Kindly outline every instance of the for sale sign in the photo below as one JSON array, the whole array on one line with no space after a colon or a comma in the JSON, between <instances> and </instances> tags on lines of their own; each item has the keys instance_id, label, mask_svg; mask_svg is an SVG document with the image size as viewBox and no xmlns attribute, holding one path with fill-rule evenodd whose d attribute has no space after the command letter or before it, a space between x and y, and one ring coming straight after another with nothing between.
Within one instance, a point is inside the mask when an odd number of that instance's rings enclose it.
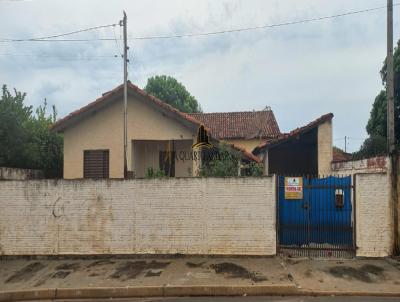
<instances>
[{"instance_id":1,"label":"for sale sign","mask_svg":"<svg viewBox=\"0 0 400 302\"><path fill-rule=\"evenodd\" d=\"M285 199L303 199L303 181L302 177L285 177Z\"/></svg>"}]
</instances>

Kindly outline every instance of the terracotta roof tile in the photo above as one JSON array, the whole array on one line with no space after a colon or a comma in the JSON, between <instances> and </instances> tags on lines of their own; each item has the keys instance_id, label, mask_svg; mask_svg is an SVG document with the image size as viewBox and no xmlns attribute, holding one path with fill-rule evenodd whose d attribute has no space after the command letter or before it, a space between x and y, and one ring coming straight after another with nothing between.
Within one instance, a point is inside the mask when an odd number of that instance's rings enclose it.
<instances>
[{"instance_id":1,"label":"terracotta roof tile","mask_svg":"<svg viewBox=\"0 0 400 302\"><path fill-rule=\"evenodd\" d=\"M219 139L248 139L258 137L267 138L274 137L280 134L279 128L272 110L267 110L263 111L237 112L213 113L201 113L189 114L193 117L202 122L205 126L209 128L212 135Z\"/></svg>"},{"instance_id":2,"label":"terracotta roof tile","mask_svg":"<svg viewBox=\"0 0 400 302\"><path fill-rule=\"evenodd\" d=\"M352 154L344 152L344 151L335 147L333 147L333 162L335 162L348 161L352 159Z\"/></svg>"}]
</instances>

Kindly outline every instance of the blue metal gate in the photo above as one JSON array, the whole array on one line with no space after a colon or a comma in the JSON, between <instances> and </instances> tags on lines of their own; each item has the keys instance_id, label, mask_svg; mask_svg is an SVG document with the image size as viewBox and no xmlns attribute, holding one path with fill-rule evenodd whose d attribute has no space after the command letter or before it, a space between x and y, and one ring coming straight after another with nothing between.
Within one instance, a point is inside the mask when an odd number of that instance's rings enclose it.
<instances>
[{"instance_id":1,"label":"blue metal gate","mask_svg":"<svg viewBox=\"0 0 400 302\"><path fill-rule=\"evenodd\" d=\"M352 180L350 176L344 177L337 177L331 176L323 178L301 177L291 177L285 180L285 176L279 176L278 179L278 245L280 252L289 253L293 255L310 256L353 256L355 249L353 209L354 208L352 184ZM294 183L303 181L299 191L294 195L290 193L288 179L292 179Z\"/></svg>"}]
</instances>

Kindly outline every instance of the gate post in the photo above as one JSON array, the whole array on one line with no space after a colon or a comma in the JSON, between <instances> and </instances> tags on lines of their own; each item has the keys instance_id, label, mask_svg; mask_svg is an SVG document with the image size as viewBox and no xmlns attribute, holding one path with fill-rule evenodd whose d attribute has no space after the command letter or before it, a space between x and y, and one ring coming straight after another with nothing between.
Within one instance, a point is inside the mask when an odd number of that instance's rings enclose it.
<instances>
[{"instance_id":1,"label":"gate post","mask_svg":"<svg viewBox=\"0 0 400 302\"><path fill-rule=\"evenodd\" d=\"M352 180L353 182L352 190L353 198L352 216L353 218L353 247L355 255L356 257L357 255L357 209L356 205L357 199L356 197L357 193L357 189L356 182L357 174L353 174Z\"/></svg>"},{"instance_id":2,"label":"gate post","mask_svg":"<svg viewBox=\"0 0 400 302\"><path fill-rule=\"evenodd\" d=\"M279 234L280 230L279 213L279 184L280 176L276 174L274 174L275 182L275 201L276 199L275 206L275 217L276 243L276 254L278 254L279 250Z\"/></svg>"}]
</instances>

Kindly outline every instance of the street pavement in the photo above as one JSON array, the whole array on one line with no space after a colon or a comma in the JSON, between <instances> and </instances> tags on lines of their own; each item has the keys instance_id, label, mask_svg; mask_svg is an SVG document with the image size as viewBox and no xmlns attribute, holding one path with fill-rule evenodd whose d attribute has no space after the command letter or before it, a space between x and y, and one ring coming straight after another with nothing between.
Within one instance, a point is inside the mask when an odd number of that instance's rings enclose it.
<instances>
[{"instance_id":1,"label":"street pavement","mask_svg":"<svg viewBox=\"0 0 400 302\"><path fill-rule=\"evenodd\" d=\"M101 257L84 258L74 257L58 259L40 258L27 259L17 258L0 258L0 302L15 297L6 295L25 291L45 295L42 299L55 297L62 298L107 297L109 291L116 297L198 296L247 295L317 295L328 296L333 294L359 296L375 295L400 297L400 261L395 259L328 259L313 260L304 258L264 257L151 257L147 256L137 257ZM328 301L330 300L294 300L290 297L283 300L263 300L255 297L248 301ZM345 298L336 301L358 301ZM149 299L137 301L158 301ZM165 301L186 301L168 299ZM366 297L360 301L368 301ZM229 301L235 301L232 297Z\"/></svg>"}]
</instances>

